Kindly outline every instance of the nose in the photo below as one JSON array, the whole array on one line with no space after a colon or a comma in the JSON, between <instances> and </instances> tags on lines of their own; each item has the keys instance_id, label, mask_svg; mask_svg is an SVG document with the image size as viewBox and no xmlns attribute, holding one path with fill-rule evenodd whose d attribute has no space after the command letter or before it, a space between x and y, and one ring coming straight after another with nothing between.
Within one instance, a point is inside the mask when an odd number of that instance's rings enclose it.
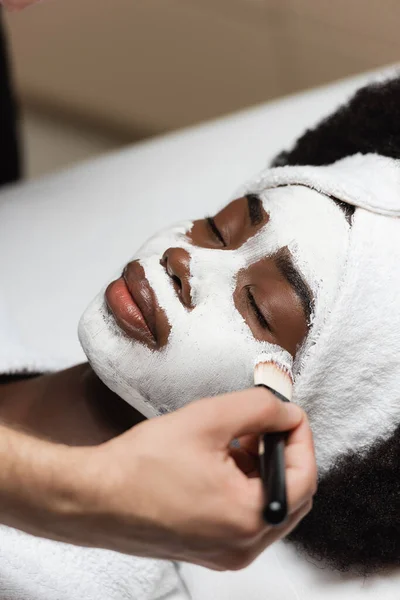
<instances>
[{"instance_id":1,"label":"nose","mask_svg":"<svg viewBox=\"0 0 400 600\"><path fill-rule=\"evenodd\" d=\"M164 253L161 262L172 281L177 294L183 305L188 308L192 308L191 289L189 280L190 278L190 256L188 252L181 248L169 248Z\"/></svg>"}]
</instances>

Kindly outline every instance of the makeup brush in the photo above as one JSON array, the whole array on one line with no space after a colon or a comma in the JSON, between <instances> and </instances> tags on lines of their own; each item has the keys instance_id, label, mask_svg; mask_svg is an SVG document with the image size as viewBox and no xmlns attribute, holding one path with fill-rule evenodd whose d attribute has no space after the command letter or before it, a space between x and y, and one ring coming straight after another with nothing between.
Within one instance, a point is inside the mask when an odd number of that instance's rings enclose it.
<instances>
[{"instance_id":1,"label":"makeup brush","mask_svg":"<svg viewBox=\"0 0 400 600\"><path fill-rule=\"evenodd\" d=\"M263 518L270 525L279 525L284 522L287 516L287 504L284 454L286 433L268 433L260 436L259 445L260 472L264 491L264 499ZM292 397L293 380L290 367L264 356L261 361L257 362L254 372L254 385L266 388L282 401L289 402Z\"/></svg>"}]
</instances>

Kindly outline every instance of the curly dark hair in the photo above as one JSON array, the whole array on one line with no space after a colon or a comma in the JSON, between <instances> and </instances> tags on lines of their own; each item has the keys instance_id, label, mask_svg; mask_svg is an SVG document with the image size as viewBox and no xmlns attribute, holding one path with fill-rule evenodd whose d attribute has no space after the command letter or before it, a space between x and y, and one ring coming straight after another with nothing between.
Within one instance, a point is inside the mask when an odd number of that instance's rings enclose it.
<instances>
[{"instance_id":1,"label":"curly dark hair","mask_svg":"<svg viewBox=\"0 0 400 600\"><path fill-rule=\"evenodd\" d=\"M341 107L334 113L323 120L313 129L307 130L296 142L291 150L281 152L272 162L272 166L295 165L323 165L330 164L344 157L357 153L376 153L398 159L400 158L400 76L383 82L372 84L358 90L348 103Z\"/></svg>"},{"instance_id":2,"label":"curly dark hair","mask_svg":"<svg viewBox=\"0 0 400 600\"><path fill-rule=\"evenodd\" d=\"M312 510L291 535L290 539L307 552L313 560L327 562L337 570L344 571L353 570L364 575L379 571L387 567L400 566L400 425L388 440L378 440L365 456L352 453L341 457L325 476L321 478Z\"/></svg>"},{"instance_id":3,"label":"curly dark hair","mask_svg":"<svg viewBox=\"0 0 400 600\"><path fill-rule=\"evenodd\" d=\"M313 560L328 564L341 571L354 570L365 575L389 567L400 566L400 425L388 439L376 441L366 454L351 453L341 457L321 479L312 510L291 535L289 539L305 550ZM356 153L377 153L400 160L400 77L370 85L359 90L348 103L299 138L291 150L281 152L273 161L272 166L295 165L325 165ZM341 204L347 215L355 209Z\"/></svg>"}]
</instances>

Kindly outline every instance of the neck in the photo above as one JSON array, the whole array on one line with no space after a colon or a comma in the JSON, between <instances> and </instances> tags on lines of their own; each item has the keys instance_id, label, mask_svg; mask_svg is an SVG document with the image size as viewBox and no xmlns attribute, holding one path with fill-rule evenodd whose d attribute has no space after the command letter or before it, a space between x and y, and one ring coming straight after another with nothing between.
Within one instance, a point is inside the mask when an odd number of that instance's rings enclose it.
<instances>
[{"instance_id":1,"label":"neck","mask_svg":"<svg viewBox=\"0 0 400 600\"><path fill-rule=\"evenodd\" d=\"M27 378L6 378L0 386L0 420L4 423L24 430L34 435L69 445L95 445L112 438L141 421L143 417L118 396L109 390L96 375L88 363L85 363L60 372Z\"/></svg>"}]
</instances>

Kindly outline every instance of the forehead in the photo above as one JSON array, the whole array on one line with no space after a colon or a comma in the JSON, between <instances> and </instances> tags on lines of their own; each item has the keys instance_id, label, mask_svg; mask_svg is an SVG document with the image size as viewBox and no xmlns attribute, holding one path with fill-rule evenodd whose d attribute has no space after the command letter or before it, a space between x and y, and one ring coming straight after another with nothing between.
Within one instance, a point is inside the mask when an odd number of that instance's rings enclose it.
<instances>
[{"instance_id":1,"label":"forehead","mask_svg":"<svg viewBox=\"0 0 400 600\"><path fill-rule=\"evenodd\" d=\"M280 213L286 217L289 213L295 216L299 220L310 224L310 216L314 221L317 220L323 225L329 225L330 221L339 222L346 220L342 210L334 200L325 194L303 185L283 185L278 187L268 188L262 191L257 194L263 204L264 209L269 213L273 210L275 218L279 218Z\"/></svg>"},{"instance_id":2,"label":"forehead","mask_svg":"<svg viewBox=\"0 0 400 600\"><path fill-rule=\"evenodd\" d=\"M258 246L259 253L266 255L275 252L284 247L288 248L294 263L304 276L314 293L323 282L337 278L338 271L342 268L346 255L349 231L349 225L343 212L334 201L325 195L303 186L294 185L268 189L259 194L265 211L269 216L268 224L248 243L254 248Z\"/></svg>"}]
</instances>

